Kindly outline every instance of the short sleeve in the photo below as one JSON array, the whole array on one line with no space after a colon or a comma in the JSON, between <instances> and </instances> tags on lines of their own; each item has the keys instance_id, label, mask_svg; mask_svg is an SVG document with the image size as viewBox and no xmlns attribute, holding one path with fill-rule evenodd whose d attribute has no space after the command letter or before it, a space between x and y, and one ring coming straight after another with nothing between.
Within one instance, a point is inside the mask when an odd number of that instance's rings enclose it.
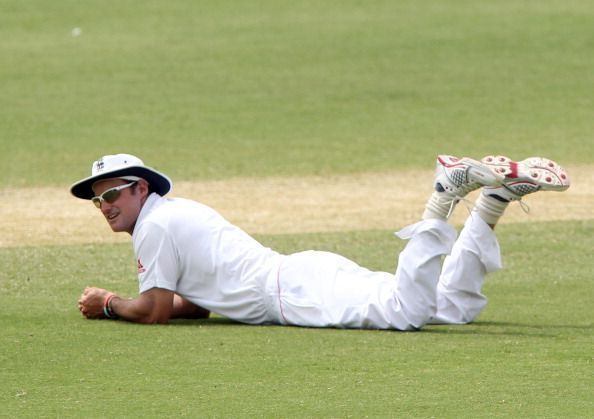
<instances>
[{"instance_id":1,"label":"short sleeve","mask_svg":"<svg viewBox=\"0 0 594 419\"><path fill-rule=\"evenodd\" d=\"M176 291L179 274L179 256L174 242L171 236L164 228L157 224L148 222L142 224L142 227L135 242L135 252L137 257L139 286L139 292L142 293L154 288L161 288Z\"/></svg>"}]
</instances>

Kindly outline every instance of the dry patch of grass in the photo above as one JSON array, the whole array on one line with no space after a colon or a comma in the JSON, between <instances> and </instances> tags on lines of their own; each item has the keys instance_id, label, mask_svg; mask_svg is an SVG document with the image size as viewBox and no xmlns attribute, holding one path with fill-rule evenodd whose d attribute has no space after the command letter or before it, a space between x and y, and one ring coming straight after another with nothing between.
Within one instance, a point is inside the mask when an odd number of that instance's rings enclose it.
<instances>
[{"instance_id":1,"label":"dry patch of grass","mask_svg":"<svg viewBox=\"0 0 594 419\"><path fill-rule=\"evenodd\" d=\"M425 202L431 191L432 171L410 170L396 172L359 174L328 177L250 178L239 178L215 181L181 182L176 184L170 196L194 199L215 208L228 219L250 233L271 234L362 230L375 229L398 229L419 219ZM0 189L0 247L31 245L90 243L129 241L127 234L113 234L101 215L89 202L72 198L66 188ZM501 222L510 223L558 220L594 219L594 166L576 166L567 168L572 178L572 187L564 193L539 193L526 197L525 201L532 208L529 214L524 214L518 204L511 205ZM462 224L469 211L460 203L452 219L455 224ZM476 196L476 192L468 197L472 201Z\"/></svg>"}]
</instances>

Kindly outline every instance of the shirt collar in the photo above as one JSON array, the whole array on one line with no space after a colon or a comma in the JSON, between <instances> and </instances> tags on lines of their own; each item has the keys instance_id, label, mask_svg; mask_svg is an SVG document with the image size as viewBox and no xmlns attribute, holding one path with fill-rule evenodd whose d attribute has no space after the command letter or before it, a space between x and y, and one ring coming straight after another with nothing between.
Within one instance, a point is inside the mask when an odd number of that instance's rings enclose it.
<instances>
[{"instance_id":1,"label":"shirt collar","mask_svg":"<svg viewBox=\"0 0 594 419\"><path fill-rule=\"evenodd\" d=\"M152 192L147 198L142 208L136 221L132 237L136 232L138 227L147 216L153 211L156 206L156 204L162 197L156 193Z\"/></svg>"}]
</instances>

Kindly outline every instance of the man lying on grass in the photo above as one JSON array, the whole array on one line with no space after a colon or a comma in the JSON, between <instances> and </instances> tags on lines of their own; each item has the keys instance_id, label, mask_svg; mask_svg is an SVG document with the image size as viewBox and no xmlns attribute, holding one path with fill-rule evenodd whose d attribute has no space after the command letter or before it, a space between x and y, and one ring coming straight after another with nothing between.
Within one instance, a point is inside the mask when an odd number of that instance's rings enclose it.
<instances>
[{"instance_id":1,"label":"man lying on grass","mask_svg":"<svg viewBox=\"0 0 594 419\"><path fill-rule=\"evenodd\" d=\"M481 291L486 274L501 268L500 250L494 231L495 225L511 201L519 201L524 195L541 190L563 191L569 187L570 181L564 169L551 160L535 157L516 162L504 156L488 156L480 161L444 155L438 156L432 194L428 200L420 221L401 230L396 235L409 242L400 254L395 274L371 271L337 254L314 250L285 255L265 247L239 228L231 224L211 208L190 200L165 198L173 184L167 176L147 166L137 157L125 154L105 156L92 164L92 176L73 184L70 191L76 197L92 201L100 210L114 232L126 232L131 234L138 267L139 297L125 300L109 290L87 286L77 303L81 312L88 319L120 319L141 323L165 323L174 318L206 318L212 312L246 324L275 324L316 327L416 330L428 323L467 323L473 321L487 303ZM447 222L456 204L470 192L479 187L482 191L460 234Z\"/></svg>"}]
</instances>

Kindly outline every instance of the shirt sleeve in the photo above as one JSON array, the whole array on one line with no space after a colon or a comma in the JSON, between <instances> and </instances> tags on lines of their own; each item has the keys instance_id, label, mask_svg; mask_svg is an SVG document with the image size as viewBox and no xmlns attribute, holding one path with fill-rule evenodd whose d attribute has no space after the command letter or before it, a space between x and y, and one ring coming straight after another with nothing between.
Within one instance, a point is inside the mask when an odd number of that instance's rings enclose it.
<instances>
[{"instance_id":1,"label":"shirt sleeve","mask_svg":"<svg viewBox=\"0 0 594 419\"><path fill-rule=\"evenodd\" d=\"M142 293L154 288L162 288L172 291L176 291L180 271L179 266L179 256L174 242L170 234L161 226L154 223L147 222L142 224L142 228L135 243L138 268L139 292Z\"/></svg>"}]
</instances>

